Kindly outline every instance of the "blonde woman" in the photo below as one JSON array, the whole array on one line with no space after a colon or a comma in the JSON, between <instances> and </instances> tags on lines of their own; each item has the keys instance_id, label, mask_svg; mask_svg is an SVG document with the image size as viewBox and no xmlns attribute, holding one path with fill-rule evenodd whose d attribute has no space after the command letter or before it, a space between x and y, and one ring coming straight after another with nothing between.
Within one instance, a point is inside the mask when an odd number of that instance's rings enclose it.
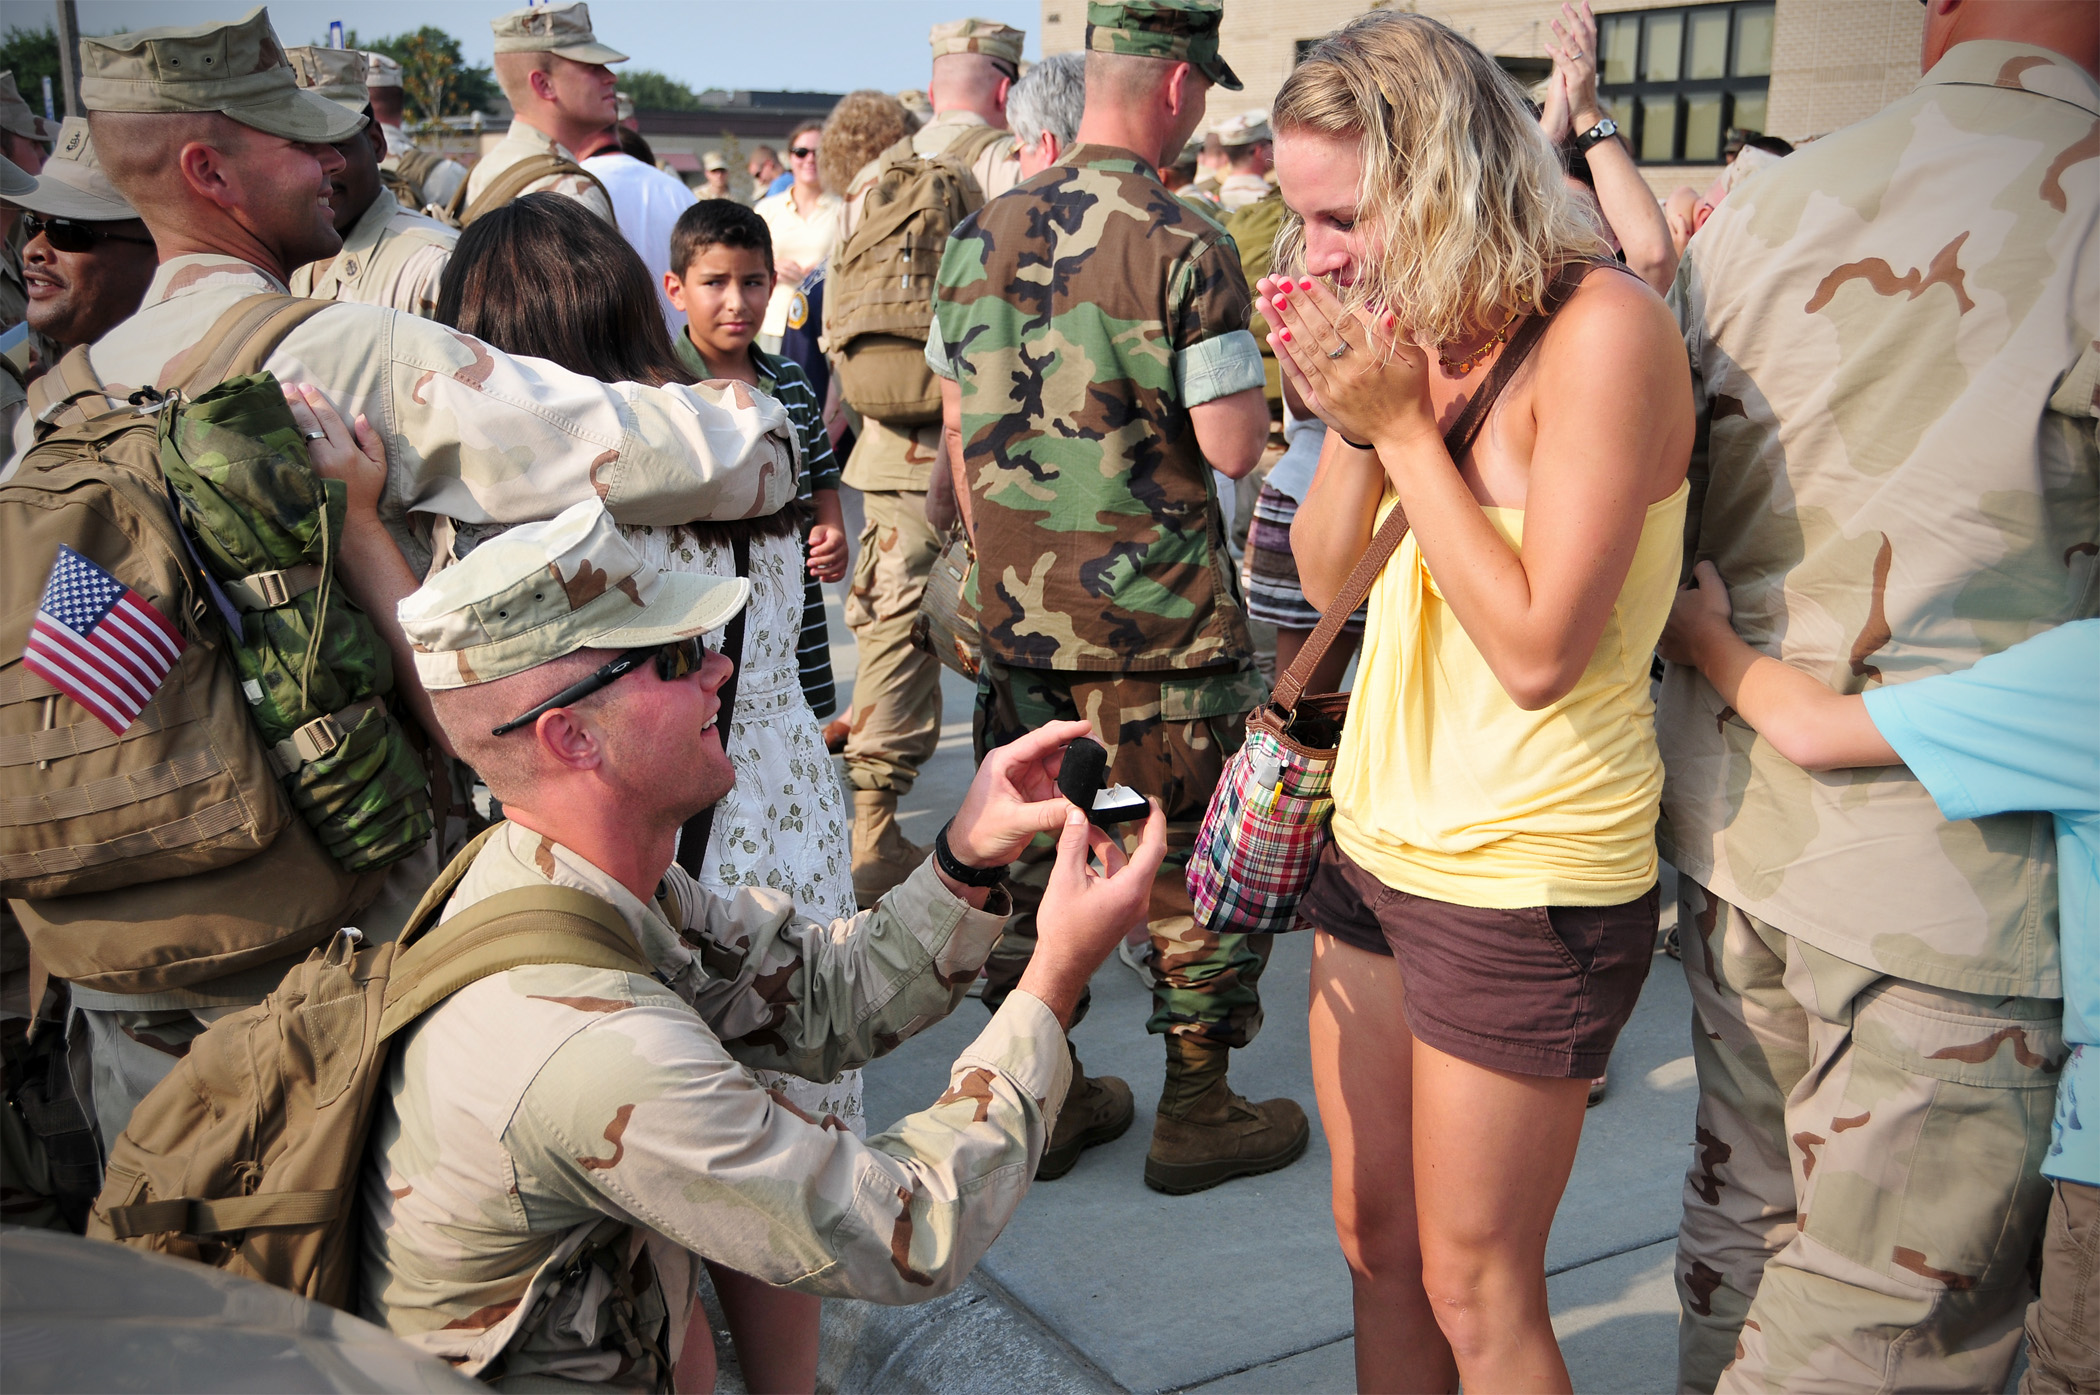
<instances>
[{"instance_id":1,"label":"blonde woman","mask_svg":"<svg viewBox=\"0 0 2100 1395\"><path fill-rule=\"evenodd\" d=\"M1334 838L1300 912L1316 931L1311 1021L1316 1090L1334 1158L1334 1213L1354 1284L1358 1385L1373 1390L1568 1390L1548 1315L1543 1252L1579 1139L1587 1093L1632 1009L1651 958L1658 911L1653 827L1661 784L1647 667L1678 578L1693 420L1688 365L1671 317L1652 289L1611 262L1516 85L1476 47L1432 19L1387 11L1364 16L1322 42L1290 76L1274 106L1278 182L1292 215L1277 264L1291 272L1258 285L1280 363L1330 434L1291 534L1307 599L1324 608L1393 507L1413 526L1371 591L1359 676L1338 762ZM1541 339L1501 392L1473 443L1454 461L1443 437L1532 317L1553 310Z\"/></svg>"}]
</instances>

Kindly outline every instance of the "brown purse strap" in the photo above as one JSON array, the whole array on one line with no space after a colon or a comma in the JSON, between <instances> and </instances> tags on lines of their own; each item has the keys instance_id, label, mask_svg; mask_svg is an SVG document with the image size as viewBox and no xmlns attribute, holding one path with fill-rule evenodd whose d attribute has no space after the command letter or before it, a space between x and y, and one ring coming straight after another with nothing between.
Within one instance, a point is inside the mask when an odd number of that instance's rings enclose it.
<instances>
[{"instance_id":1,"label":"brown purse strap","mask_svg":"<svg viewBox=\"0 0 2100 1395\"><path fill-rule=\"evenodd\" d=\"M1410 529L1404 510L1397 502L1342 585L1289 670L1280 676L1273 691L1273 704L1287 712L1296 705L1312 675ZM1542 312L1526 318L1508 342L1480 389L1469 399L1443 440L1454 464L1462 459L1482 428L1494 403L1539 341L1551 319L1585 277L1602 262L1579 261L1564 266L1547 289Z\"/></svg>"}]
</instances>

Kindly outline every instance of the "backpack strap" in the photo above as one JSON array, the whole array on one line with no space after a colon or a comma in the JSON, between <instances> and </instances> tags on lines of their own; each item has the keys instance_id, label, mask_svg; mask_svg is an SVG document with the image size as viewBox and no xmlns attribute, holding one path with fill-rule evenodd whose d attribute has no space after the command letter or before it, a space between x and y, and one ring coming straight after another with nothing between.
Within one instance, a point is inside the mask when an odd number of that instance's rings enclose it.
<instances>
[{"instance_id":1,"label":"backpack strap","mask_svg":"<svg viewBox=\"0 0 2100 1395\"><path fill-rule=\"evenodd\" d=\"M192 394L211 389L227 379L260 371L269 355L293 328L335 303L275 293L247 297L224 313L190 351L167 364L157 385L164 391L179 389Z\"/></svg>"},{"instance_id":2,"label":"backpack strap","mask_svg":"<svg viewBox=\"0 0 2100 1395\"><path fill-rule=\"evenodd\" d=\"M104 393L104 384L94 372L88 356L88 345L79 345L71 349L48 371L27 386L27 409L38 437L61 427L75 425L114 409L115 405Z\"/></svg>"},{"instance_id":3,"label":"backpack strap","mask_svg":"<svg viewBox=\"0 0 2100 1395\"><path fill-rule=\"evenodd\" d=\"M524 194L529 186L552 176L580 176L590 182L604 196L609 211L614 206L610 194L596 176L575 162L552 152L537 152L506 168L466 208L459 216L462 226L469 225L482 216L513 201ZM453 201L457 205L464 194L464 183Z\"/></svg>"}]
</instances>

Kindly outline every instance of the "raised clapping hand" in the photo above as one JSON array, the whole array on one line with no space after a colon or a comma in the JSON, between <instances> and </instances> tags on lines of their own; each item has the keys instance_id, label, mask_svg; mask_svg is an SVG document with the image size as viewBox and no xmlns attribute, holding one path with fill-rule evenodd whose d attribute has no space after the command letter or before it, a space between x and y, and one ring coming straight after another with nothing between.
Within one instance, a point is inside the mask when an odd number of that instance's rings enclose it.
<instances>
[{"instance_id":1,"label":"raised clapping hand","mask_svg":"<svg viewBox=\"0 0 2100 1395\"><path fill-rule=\"evenodd\" d=\"M1397 335L1392 314L1346 310L1325 284L1317 280L1264 277L1257 284L1260 309L1272 328L1268 337L1282 370L1307 406L1332 429L1349 441L1370 447L1424 433L1438 435L1429 389L1430 353Z\"/></svg>"},{"instance_id":2,"label":"raised clapping hand","mask_svg":"<svg viewBox=\"0 0 2100 1395\"><path fill-rule=\"evenodd\" d=\"M1577 6L1562 1L1562 18L1550 21L1555 40L1544 45L1554 62L1553 83L1567 128L1557 132L1548 126L1548 136L1557 142L1567 134L1581 135L1599 120L1597 26L1588 0ZM1555 103L1548 102L1549 115Z\"/></svg>"}]
</instances>

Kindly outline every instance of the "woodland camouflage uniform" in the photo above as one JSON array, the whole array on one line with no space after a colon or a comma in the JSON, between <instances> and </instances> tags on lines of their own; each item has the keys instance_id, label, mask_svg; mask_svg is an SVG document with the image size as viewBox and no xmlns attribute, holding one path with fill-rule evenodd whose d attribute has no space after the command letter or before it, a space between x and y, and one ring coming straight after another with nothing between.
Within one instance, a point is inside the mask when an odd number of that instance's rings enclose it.
<instances>
[{"instance_id":1,"label":"woodland camouflage uniform","mask_svg":"<svg viewBox=\"0 0 2100 1395\"><path fill-rule=\"evenodd\" d=\"M2000 1389L2018 1345L2028 1254L2049 1197L2041 1163L2062 1059L2054 849L2046 813L1946 821L1904 766L1809 774L1780 757L1690 668L1671 669L1657 719L1666 774L1661 852L1684 873L1680 911L1701 1095L1679 1247L1683 1389ZM2093 141L2100 85L2064 56L2006 41L1955 45L1905 99L1756 175L1732 192L1690 247L1674 294L1711 443L1695 466L1686 563L1710 558L1730 584L1736 628L1754 645L1848 693L1964 668L2041 630L2100 612L2100 453L2094 441L2100 324L2100 164Z\"/></svg>"}]
</instances>

